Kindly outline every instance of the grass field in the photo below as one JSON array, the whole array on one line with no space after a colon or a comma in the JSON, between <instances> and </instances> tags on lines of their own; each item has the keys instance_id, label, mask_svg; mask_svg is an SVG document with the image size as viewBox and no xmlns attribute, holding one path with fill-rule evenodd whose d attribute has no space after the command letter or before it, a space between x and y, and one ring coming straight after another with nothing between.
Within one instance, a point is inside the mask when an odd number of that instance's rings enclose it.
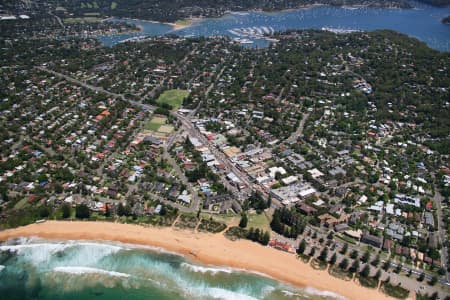
<instances>
[{"instance_id":1,"label":"grass field","mask_svg":"<svg viewBox=\"0 0 450 300\"><path fill-rule=\"evenodd\" d=\"M173 132L174 128L173 126L169 125L161 125L158 130L158 132L165 133L165 134L169 134Z\"/></svg>"},{"instance_id":2,"label":"grass field","mask_svg":"<svg viewBox=\"0 0 450 300\"><path fill-rule=\"evenodd\" d=\"M248 221L247 228L253 227L255 228L259 228L266 231L270 231L270 222L266 215L263 213L259 214L248 214Z\"/></svg>"},{"instance_id":3,"label":"grass field","mask_svg":"<svg viewBox=\"0 0 450 300\"><path fill-rule=\"evenodd\" d=\"M184 90L172 89L174 90L170 90L164 91L156 101L156 102L161 104L165 103L171 105L175 111L177 109L182 106L183 100L183 99L189 95L188 91Z\"/></svg>"},{"instance_id":4,"label":"grass field","mask_svg":"<svg viewBox=\"0 0 450 300\"><path fill-rule=\"evenodd\" d=\"M166 123L167 119L166 117L153 117L151 120L151 122L157 124L162 125Z\"/></svg>"},{"instance_id":5,"label":"grass field","mask_svg":"<svg viewBox=\"0 0 450 300\"><path fill-rule=\"evenodd\" d=\"M166 118L158 117L153 117L152 119L145 124L144 128L147 130L149 130L157 132L160 128L162 126L165 124L167 119Z\"/></svg>"}]
</instances>

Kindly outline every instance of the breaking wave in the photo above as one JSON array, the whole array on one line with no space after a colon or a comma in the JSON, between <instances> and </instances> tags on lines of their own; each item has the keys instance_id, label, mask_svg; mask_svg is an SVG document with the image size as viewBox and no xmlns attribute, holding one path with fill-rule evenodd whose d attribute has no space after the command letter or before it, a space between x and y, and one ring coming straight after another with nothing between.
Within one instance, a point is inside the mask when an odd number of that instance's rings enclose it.
<instances>
[{"instance_id":1,"label":"breaking wave","mask_svg":"<svg viewBox=\"0 0 450 300\"><path fill-rule=\"evenodd\" d=\"M212 273L210 274L225 273L230 274L234 271L232 269L223 267L206 267L204 266L194 265L187 263L182 263L181 266L193 272L200 273Z\"/></svg>"},{"instance_id":2,"label":"breaking wave","mask_svg":"<svg viewBox=\"0 0 450 300\"><path fill-rule=\"evenodd\" d=\"M319 290L312 287L308 287L304 289L304 292L309 295L312 295L324 297L329 297L334 298L340 300L348 300L347 298L343 296L333 292L324 290Z\"/></svg>"},{"instance_id":3,"label":"breaking wave","mask_svg":"<svg viewBox=\"0 0 450 300\"><path fill-rule=\"evenodd\" d=\"M131 276L132 275L124 273L118 272L105 270L96 268L88 267L82 267L68 266L66 267L55 267L53 270L54 272L58 272L72 274L80 275L91 274L95 274L106 275L116 277L122 277L127 278Z\"/></svg>"},{"instance_id":4,"label":"breaking wave","mask_svg":"<svg viewBox=\"0 0 450 300\"><path fill-rule=\"evenodd\" d=\"M245 294L228 290L220 288L208 288L207 291L208 296L212 297L213 299L232 300L258 300L258 299Z\"/></svg>"}]
</instances>

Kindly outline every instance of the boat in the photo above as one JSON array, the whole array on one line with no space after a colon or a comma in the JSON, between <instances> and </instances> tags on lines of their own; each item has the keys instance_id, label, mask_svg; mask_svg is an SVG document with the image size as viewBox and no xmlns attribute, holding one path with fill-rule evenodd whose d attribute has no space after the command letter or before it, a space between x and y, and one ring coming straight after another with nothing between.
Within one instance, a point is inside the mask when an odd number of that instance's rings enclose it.
<instances>
[{"instance_id":1,"label":"boat","mask_svg":"<svg viewBox=\"0 0 450 300\"><path fill-rule=\"evenodd\" d=\"M248 39L242 38L234 38L233 41L236 42L237 42L241 44L253 44L254 42Z\"/></svg>"},{"instance_id":2,"label":"boat","mask_svg":"<svg viewBox=\"0 0 450 300\"><path fill-rule=\"evenodd\" d=\"M261 28L265 34L270 34L270 31L268 27L264 26L261 27Z\"/></svg>"}]
</instances>

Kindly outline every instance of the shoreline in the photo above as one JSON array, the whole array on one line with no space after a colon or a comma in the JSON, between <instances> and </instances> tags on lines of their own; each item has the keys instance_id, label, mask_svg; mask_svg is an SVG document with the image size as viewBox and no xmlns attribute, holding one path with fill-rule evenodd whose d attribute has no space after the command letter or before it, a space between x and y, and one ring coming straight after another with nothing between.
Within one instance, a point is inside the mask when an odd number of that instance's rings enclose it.
<instances>
[{"instance_id":1,"label":"shoreline","mask_svg":"<svg viewBox=\"0 0 450 300\"><path fill-rule=\"evenodd\" d=\"M414 6L410 7L390 6L373 7L366 4L340 5L333 5L321 3L315 3L311 4L299 5L298 7L290 8L268 10L258 9L252 9L240 11L232 11L234 10L224 11L221 15L215 16L208 16L191 17L178 20L174 22L157 21L153 20L133 18L129 17L109 17L101 21L109 21L113 19L129 20L143 22L147 22L159 24L167 25L172 27L172 31L176 31L188 28L203 20L212 19L218 19L228 15L232 15L246 13L251 13L274 14L278 13L295 11L308 10L321 7L338 7L346 9L374 8L385 9L405 9L403 10L418 9ZM142 32L143 29L143 25L136 25Z\"/></svg>"},{"instance_id":2,"label":"shoreline","mask_svg":"<svg viewBox=\"0 0 450 300\"><path fill-rule=\"evenodd\" d=\"M145 227L138 225L102 222L68 221L48 221L40 224L33 224L22 227L0 231L0 241L21 237L39 237L51 240L89 240L101 242L118 242L126 244L149 246L158 248L181 255L192 261L211 266L228 267L238 270L261 275L301 288L310 287L325 291L330 291L343 296L350 300L359 299L362 294L374 300L392 299L378 290L363 287L353 281L345 281L332 276L325 270L316 270L296 257L295 255L268 247L246 240L231 241L222 234L201 233L167 227Z\"/></svg>"},{"instance_id":3,"label":"shoreline","mask_svg":"<svg viewBox=\"0 0 450 300\"><path fill-rule=\"evenodd\" d=\"M145 22L164 25L168 25L168 26L172 27L172 31L176 31L184 29L190 27L196 23L204 19L203 17L198 17L179 20L175 22L166 22L134 18L125 18L127 17L119 18L110 17L104 20L105 21L111 21L115 19L118 20L124 20L124 21L128 20L130 21ZM142 32L144 30L144 26L142 25L134 24L139 28L138 32ZM179 22L184 22L183 24L177 23Z\"/></svg>"}]
</instances>

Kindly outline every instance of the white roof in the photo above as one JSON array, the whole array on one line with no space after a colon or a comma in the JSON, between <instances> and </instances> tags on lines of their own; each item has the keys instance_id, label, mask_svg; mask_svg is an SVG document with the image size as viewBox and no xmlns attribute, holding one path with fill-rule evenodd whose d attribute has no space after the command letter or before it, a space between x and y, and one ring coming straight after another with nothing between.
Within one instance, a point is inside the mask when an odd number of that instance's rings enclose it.
<instances>
[{"instance_id":1,"label":"white roof","mask_svg":"<svg viewBox=\"0 0 450 300\"><path fill-rule=\"evenodd\" d=\"M298 195L301 197L305 197L313 194L316 193L316 189L315 189L311 187L312 188L310 188L300 191Z\"/></svg>"},{"instance_id":2,"label":"white roof","mask_svg":"<svg viewBox=\"0 0 450 300\"><path fill-rule=\"evenodd\" d=\"M297 181L298 181L298 177L296 176L288 176L290 177L283 178L282 181L284 184L289 185Z\"/></svg>"},{"instance_id":3,"label":"white roof","mask_svg":"<svg viewBox=\"0 0 450 300\"><path fill-rule=\"evenodd\" d=\"M191 195L179 195L177 199L186 203L190 204L191 200Z\"/></svg>"},{"instance_id":4,"label":"white roof","mask_svg":"<svg viewBox=\"0 0 450 300\"><path fill-rule=\"evenodd\" d=\"M308 171L311 175L313 178L317 178L323 176L324 174L316 168L309 170Z\"/></svg>"},{"instance_id":5,"label":"white roof","mask_svg":"<svg viewBox=\"0 0 450 300\"><path fill-rule=\"evenodd\" d=\"M284 175L286 174L286 170L282 167L271 167L273 168L269 168L270 177L275 178L275 174L278 173L282 174L280 175Z\"/></svg>"},{"instance_id":6,"label":"white roof","mask_svg":"<svg viewBox=\"0 0 450 300\"><path fill-rule=\"evenodd\" d=\"M366 202L368 199L369 198L365 195L363 195L359 198L358 203L362 204Z\"/></svg>"},{"instance_id":7,"label":"white roof","mask_svg":"<svg viewBox=\"0 0 450 300\"><path fill-rule=\"evenodd\" d=\"M390 215L394 214L394 204L389 203L389 204L386 205L386 213L388 214L392 214Z\"/></svg>"}]
</instances>

